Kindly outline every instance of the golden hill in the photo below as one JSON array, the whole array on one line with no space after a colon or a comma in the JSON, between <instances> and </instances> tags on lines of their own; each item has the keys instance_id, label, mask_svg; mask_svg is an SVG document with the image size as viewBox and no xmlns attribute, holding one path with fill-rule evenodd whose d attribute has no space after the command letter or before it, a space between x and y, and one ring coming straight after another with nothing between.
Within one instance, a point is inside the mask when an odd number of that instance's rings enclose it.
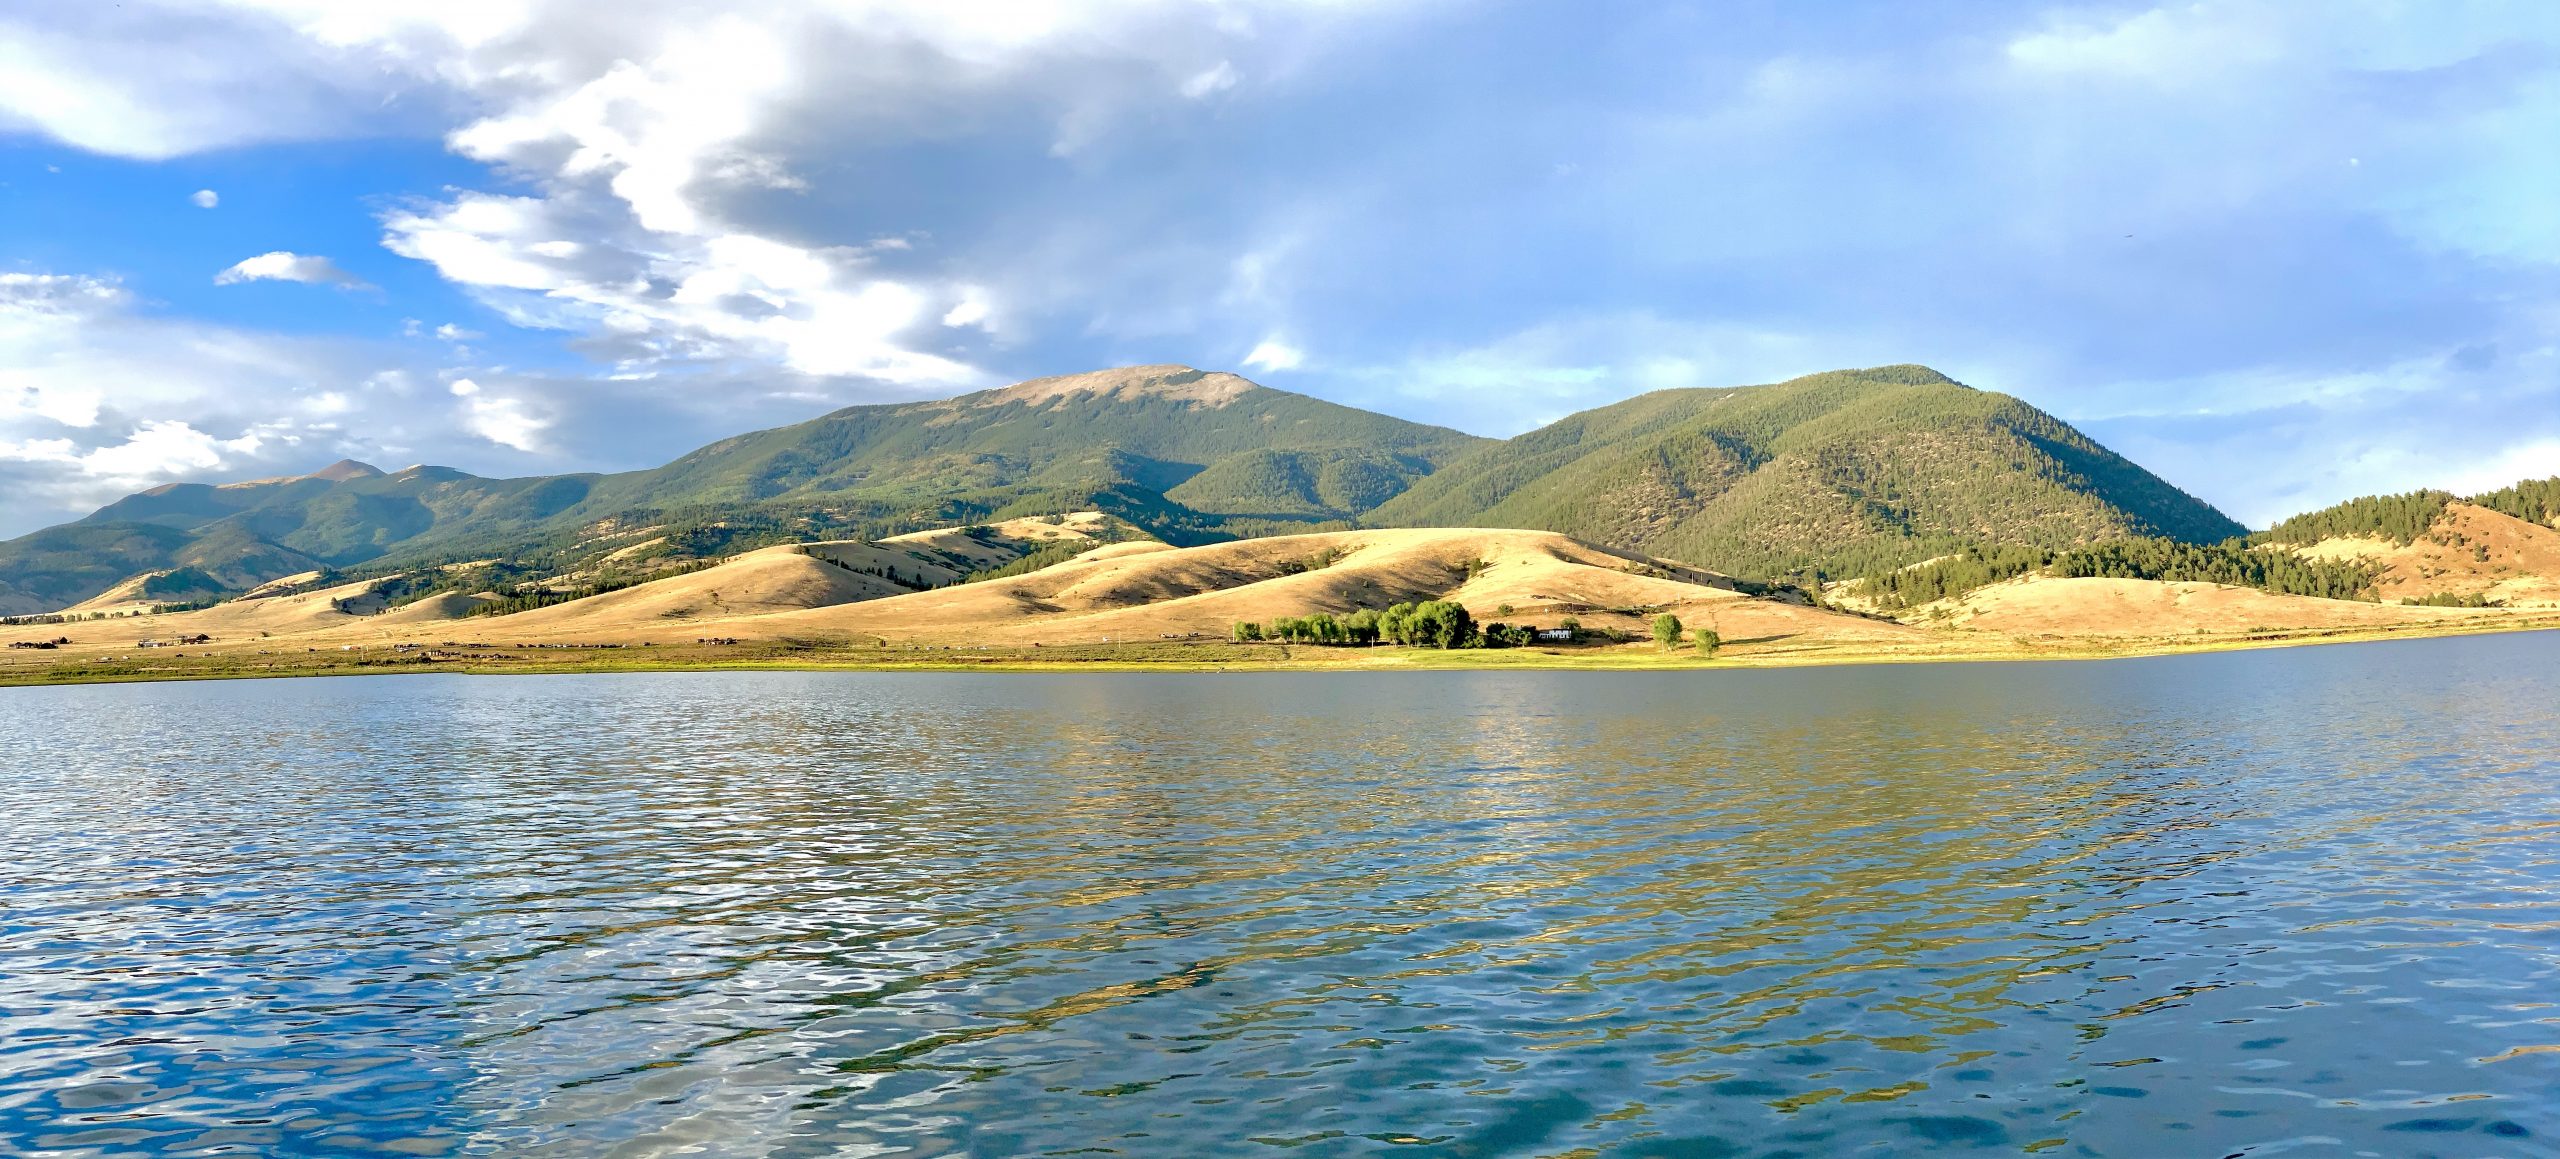
<instances>
[{"instance_id":1,"label":"golden hill","mask_svg":"<svg viewBox=\"0 0 2560 1159\"><path fill-rule=\"evenodd\" d=\"M1479 620L1550 625L1572 616L1587 626L1641 633L1649 616L1666 609L1730 638L1803 635L1882 640L1911 636L1915 629L1741 595L1711 573L1590 547L1555 533L1480 529L1408 529L1341 532L1246 540L1178 550L1154 543L1116 543L1024 576L800 610L687 619L681 625L633 609L700 604L698 593L722 568L615 593L652 601L645 605L598 597L503 620L509 638L629 637L639 640L706 634L746 638L853 636L933 642L1055 644L1227 634L1234 623L1442 599L1461 601Z\"/></svg>"},{"instance_id":2,"label":"golden hill","mask_svg":"<svg viewBox=\"0 0 2560 1159\"><path fill-rule=\"evenodd\" d=\"M692 572L514 615L468 616L489 595L447 593L388 609L378 580L228 603L207 610L50 626L0 627L0 643L73 637L75 645L55 653L7 652L8 668L112 658L131 663L135 639L214 638L184 647L201 661L231 655L255 668L311 653L429 658L417 648L539 657L539 648L647 647L678 664L731 656L864 653L881 643L899 651L982 650L1036 659L1045 650L1224 640L1234 624L1435 600L1462 602L1479 621L1554 627L1571 617L1587 630L1626 634L1628 654L1654 655L1648 621L1666 610L1725 639L1728 657L1750 662L2128 654L2263 641L2560 626L2560 611L2416 607L2287 596L2214 584L2027 576L1910 612L1907 623L1743 594L1723 575L1672 562L1594 547L1553 532L1457 528L1344 531L1175 548L1153 540L1099 544L1061 563L1013 577L950 583L980 561L975 548L1019 556L1008 540L1087 544L1101 525L1035 520L1036 527L918 533L895 541L793 544L752 551ZM1298 648L1301 657L1349 662L1352 650ZM1249 656L1287 657L1291 650L1254 648ZM745 650L699 645L704 640L744 642Z\"/></svg>"},{"instance_id":3,"label":"golden hill","mask_svg":"<svg viewBox=\"0 0 2560 1159\"><path fill-rule=\"evenodd\" d=\"M1096 510L1048 518L1019 518L981 526L940 528L887 537L879 541L881 545L968 562L974 568L1001 566L1030 550L1056 543L1123 538L1140 534L1126 523ZM953 570L945 582L956 582L964 574Z\"/></svg>"},{"instance_id":4,"label":"golden hill","mask_svg":"<svg viewBox=\"0 0 2560 1159\"><path fill-rule=\"evenodd\" d=\"M2476 597L2511 607L2560 607L2560 531L2466 502L2452 500L2426 533L2405 546L2382 538L2354 537L2334 538L2294 549L2306 558L2358 561L2382 569L2375 586L2378 597L2393 602L2437 596Z\"/></svg>"},{"instance_id":5,"label":"golden hill","mask_svg":"<svg viewBox=\"0 0 2560 1159\"><path fill-rule=\"evenodd\" d=\"M2067 638L2166 637L2197 634L2244 635L2282 630L2368 628L2436 623L2505 615L2496 609L2423 608L2277 594L2221 584L2108 578L2057 578L2033 574L1980 588L1956 598L1914 610L1913 617L1949 627L2014 636L2047 636Z\"/></svg>"}]
</instances>

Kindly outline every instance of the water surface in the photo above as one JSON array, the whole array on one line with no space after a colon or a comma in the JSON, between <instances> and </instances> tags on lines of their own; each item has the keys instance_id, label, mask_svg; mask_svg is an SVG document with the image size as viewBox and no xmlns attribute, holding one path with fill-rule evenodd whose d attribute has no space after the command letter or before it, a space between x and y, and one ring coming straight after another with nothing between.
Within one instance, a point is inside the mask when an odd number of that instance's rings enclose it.
<instances>
[{"instance_id":1,"label":"water surface","mask_svg":"<svg viewBox=\"0 0 2560 1159\"><path fill-rule=\"evenodd\" d=\"M2560 636L2539 634L2116 662L1688 673L1073 675L707 673L485 678L440 675L0 691L0 1099L0 1153L39 1155L1090 1155L1745 1156L1942 1153L2096 1155L2560 1155Z\"/></svg>"}]
</instances>

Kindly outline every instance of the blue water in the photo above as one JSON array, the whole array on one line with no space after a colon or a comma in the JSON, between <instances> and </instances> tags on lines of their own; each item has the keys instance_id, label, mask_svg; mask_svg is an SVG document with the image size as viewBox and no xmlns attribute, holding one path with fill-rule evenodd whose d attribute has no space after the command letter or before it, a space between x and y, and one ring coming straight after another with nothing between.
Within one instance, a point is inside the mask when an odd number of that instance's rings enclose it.
<instances>
[{"instance_id":1,"label":"blue water","mask_svg":"<svg viewBox=\"0 0 2560 1159\"><path fill-rule=\"evenodd\" d=\"M2560 635L2525 635L2112 662L1643 674L691 674L477 678L445 675L0 691L0 1153L27 1155L1016 1155L1817 1156L1863 1154L2560 1156Z\"/></svg>"}]
</instances>

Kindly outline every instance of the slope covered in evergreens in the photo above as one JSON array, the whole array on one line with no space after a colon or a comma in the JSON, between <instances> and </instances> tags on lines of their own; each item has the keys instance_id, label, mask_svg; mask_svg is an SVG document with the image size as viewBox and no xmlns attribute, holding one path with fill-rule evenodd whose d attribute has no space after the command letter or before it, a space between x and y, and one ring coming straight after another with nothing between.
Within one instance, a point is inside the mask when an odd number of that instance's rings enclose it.
<instances>
[{"instance_id":1,"label":"slope covered in evergreens","mask_svg":"<svg viewBox=\"0 0 2560 1159\"><path fill-rule=\"evenodd\" d=\"M2009 396L1973 390L1922 366L1896 366L1818 374L1771 386L1661 391L1578 414L1446 465L1370 515L1372 521L1403 526L1479 525L1537 528L1756 577L1858 573L1984 544L2015 544L2057 549L2101 540L2153 536L2204 544L2243 533L2239 524L2053 418Z\"/></svg>"},{"instance_id":2,"label":"slope covered in evergreens","mask_svg":"<svg viewBox=\"0 0 2560 1159\"><path fill-rule=\"evenodd\" d=\"M2432 490L2393 495L2360 497L2332 507L2288 518L2251 537L2253 542L2268 544L2306 545L2337 538L2373 538L2407 546L2432 529L2455 497L2446 492Z\"/></svg>"},{"instance_id":3,"label":"slope covered in evergreens","mask_svg":"<svg viewBox=\"0 0 2560 1159\"><path fill-rule=\"evenodd\" d=\"M2560 529L2560 475L2544 479L2526 481L2507 488L2471 497L2469 502L2533 523Z\"/></svg>"}]
</instances>

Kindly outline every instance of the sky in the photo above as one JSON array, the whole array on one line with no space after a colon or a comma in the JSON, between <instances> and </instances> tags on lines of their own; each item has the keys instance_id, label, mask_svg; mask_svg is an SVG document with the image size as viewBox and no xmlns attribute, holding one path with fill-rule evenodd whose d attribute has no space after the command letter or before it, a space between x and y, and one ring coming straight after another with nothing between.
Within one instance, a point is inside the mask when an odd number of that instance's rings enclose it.
<instances>
[{"instance_id":1,"label":"sky","mask_svg":"<svg viewBox=\"0 0 2560 1159\"><path fill-rule=\"evenodd\" d=\"M713 439L861 403L912 401L1100 366L1168 362L1235 371L1274 387L1497 437L1655 388L1765 383L1832 368L1914 361L2043 407L2253 526L2357 495L2434 486L2469 493L2560 469L2560 4L2413 0L2071 4L1954 0L1588 4L1441 0L621 0L125 0L119 5L0 0L0 535L23 534L154 484L302 473L343 457L510 475L651 467Z\"/></svg>"}]
</instances>

